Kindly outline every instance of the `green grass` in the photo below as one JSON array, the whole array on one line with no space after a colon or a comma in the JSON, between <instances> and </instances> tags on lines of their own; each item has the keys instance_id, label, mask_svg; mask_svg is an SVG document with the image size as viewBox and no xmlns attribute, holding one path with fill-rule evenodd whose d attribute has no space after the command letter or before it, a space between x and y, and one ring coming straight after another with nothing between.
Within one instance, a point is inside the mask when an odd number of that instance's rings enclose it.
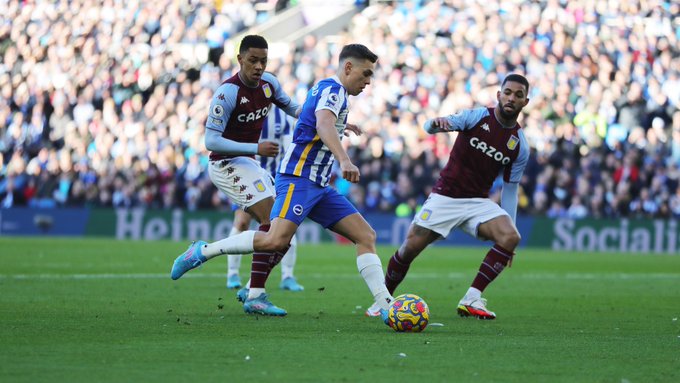
<instances>
[{"instance_id":1,"label":"green grass","mask_svg":"<svg viewBox=\"0 0 680 383\"><path fill-rule=\"evenodd\" d=\"M428 249L412 267L409 276L398 291L420 294L430 305L432 323L442 323L419 334L396 333L376 319L363 317L363 310L372 300L357 271L352 247L334 245L300 246L296 274L306 290L300 293L280 292L278 270L271 277L269 290L275 303L289 310L286 318L246 316L231 291L224 289L226 259L217 258L175 282L168 279L172 261L187 245L178 243L74 239L0 238L0 382L244 382L250 380L288 382L449 382L462 381L513 382L678 382L680 373L680 257L673 255L566 253L520 249L514 264L484 293L499 319L487 322L456 317L455 304L468 287L486 250L438 247ZM394 248L379 248L384 265ZM242 277L246 274L250 258L244 257Z\"/></svg>"}]
</instances>

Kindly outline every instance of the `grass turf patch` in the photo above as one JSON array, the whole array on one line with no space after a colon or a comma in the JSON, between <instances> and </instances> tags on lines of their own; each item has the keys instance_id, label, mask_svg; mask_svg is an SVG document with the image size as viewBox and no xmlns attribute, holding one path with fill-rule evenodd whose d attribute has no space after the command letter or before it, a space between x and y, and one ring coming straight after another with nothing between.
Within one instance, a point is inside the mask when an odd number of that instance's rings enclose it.
<instances>
[{"instance_id":1,"label":"grass turf patch","mask_svg":"<svg viewBox=\"0 0 680 383\"><path fill-rule=\"evenodd\" d=\"M0 382L76 381L245 381L249 379L307 382L405 381L413 379L435 382L474 380L506 382L639 382L680 381L680 257L673 255L571 253L520 249L513 266L484 292L499 319L491 321L457 318L454 307L471 282L486 249L431 247L415 262L397 294L408 292L422 296L431 308L430 326L421 334L395 333L376 318L367 318L362 313L372 302L367 288L357 272L353 247L334 245L300 245L296 274L305 291L299 293L279 291L279 271L275 271L267 284L273 302L289 311L285 319L244 315L233 291L225 289L226 258L220 256L174 282L168 278L173 259L187 247L184 243L74 239L0 238ZM384 265L395 248L378 248ZM245 256L241 276L247 280L249 256Z\"/></svg>"}]
</instances>

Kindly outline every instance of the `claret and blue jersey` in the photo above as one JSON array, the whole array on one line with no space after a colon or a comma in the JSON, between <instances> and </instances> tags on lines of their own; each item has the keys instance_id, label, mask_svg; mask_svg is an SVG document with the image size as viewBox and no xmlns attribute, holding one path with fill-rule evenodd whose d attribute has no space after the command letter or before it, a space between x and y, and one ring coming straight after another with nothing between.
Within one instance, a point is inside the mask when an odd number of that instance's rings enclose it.
<instances>
[{"instance_id":1,"label":"claret and blue jersey","mask_svg":"<svg viewBox=\"0 0 680 383\"><path fill-rule=\"evenodd\" d=\"M206 122L206 128L220 132L223 137L237 142L250 143L257 143L260 137L263 123L272 107L272 103L280 108L290 115L294 115L298 106L283 90L277 78L269 72L264 72L257 87L249 87L242 82L237 73L228 79L215 91L211 103L208 118ZM209 155L211 160L218 160L233 157L228 154L213 152Z\"/></svg>"},{"instance_id":2,"label":"claret and blue jersey","mask_svg":"<svg viewBox=\"0 0 680 383\"><path fill-rule=\"evenodd\" d=\"M488 198L490 190L495 179L502 171L504 183L519 183L529 158L529 146L520 125L516 124L512 127L503 127L495 117L493 108L477 108L463 111L447 117L451 126L450 131L458 131L459 134L452 148L448 162L440 173L440 177L434 187L432 192L454 198ZM427 127L429 134L444 130L440 128Z\"/></svg>"}]
</instances>

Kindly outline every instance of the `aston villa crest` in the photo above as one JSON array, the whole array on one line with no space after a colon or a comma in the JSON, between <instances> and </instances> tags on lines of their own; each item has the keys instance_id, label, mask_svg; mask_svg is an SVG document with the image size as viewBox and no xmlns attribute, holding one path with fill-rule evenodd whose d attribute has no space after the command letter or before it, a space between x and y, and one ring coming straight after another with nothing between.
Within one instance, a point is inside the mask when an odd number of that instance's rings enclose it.
<instances>
[{"instance_id":1,"label":"aston villa crest","mask_svg":"<svg viewBox=\"0 0 680 383\"><path fill-rule=\"evenodd\" d=\"M270 84L264 84L262 87L263 90L266 98L270 98L272 95L272 91L269 85Z\"/></svg>"},{"instance_id":2,"label":"aston villa crest","mask_svg":"<svg viewBox=\"0 0 680 383\"><path fill-rule=\"evenodd\" d=\"M260 192L260 193L265 191L266 189L264 183L263 184L262 180L258 179L258 180L254 182L254 186L257 191Z\"/></svg>"},{"instance_id":3,"label":"aston villa crest","mask_svg":"<svg viewBox=\"0 0 680 383\"><path fill-rule=\"evenodd\" d=\"M516 147L519 141L519 139L517 136L511 135L507 143L507 148L511 150L514 150Z\"/></svg>"},{"instance_id":4,"label":"aston villa crest","mask_svg":"<svg viewBox=\"0 0 680 383\"><path fill-rule=\"evenodd\" d=\"M431 217L432 213L432 211L428 209L422 209L420 213L420 218L421 220L426 221Z\"/></svg>"}]
</instances>

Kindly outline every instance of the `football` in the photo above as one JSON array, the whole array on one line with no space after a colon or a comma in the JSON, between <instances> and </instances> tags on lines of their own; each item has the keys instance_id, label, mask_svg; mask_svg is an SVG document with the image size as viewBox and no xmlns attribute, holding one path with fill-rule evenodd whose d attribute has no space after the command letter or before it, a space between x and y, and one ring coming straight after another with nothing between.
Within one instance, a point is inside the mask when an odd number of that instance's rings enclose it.
<instances>
[{"instance_id":1,"label":"football","mask_svg":"<svg viewBox=\"0 0 680 383\"><path fill-rule=\"evenodd\" d=\"M429 309L426 302L420 297L414 294L404 294L395 298L388 311L388 325L397 332L420 332L425 329L429 321Z\"/></svg>"}]
</instances>

